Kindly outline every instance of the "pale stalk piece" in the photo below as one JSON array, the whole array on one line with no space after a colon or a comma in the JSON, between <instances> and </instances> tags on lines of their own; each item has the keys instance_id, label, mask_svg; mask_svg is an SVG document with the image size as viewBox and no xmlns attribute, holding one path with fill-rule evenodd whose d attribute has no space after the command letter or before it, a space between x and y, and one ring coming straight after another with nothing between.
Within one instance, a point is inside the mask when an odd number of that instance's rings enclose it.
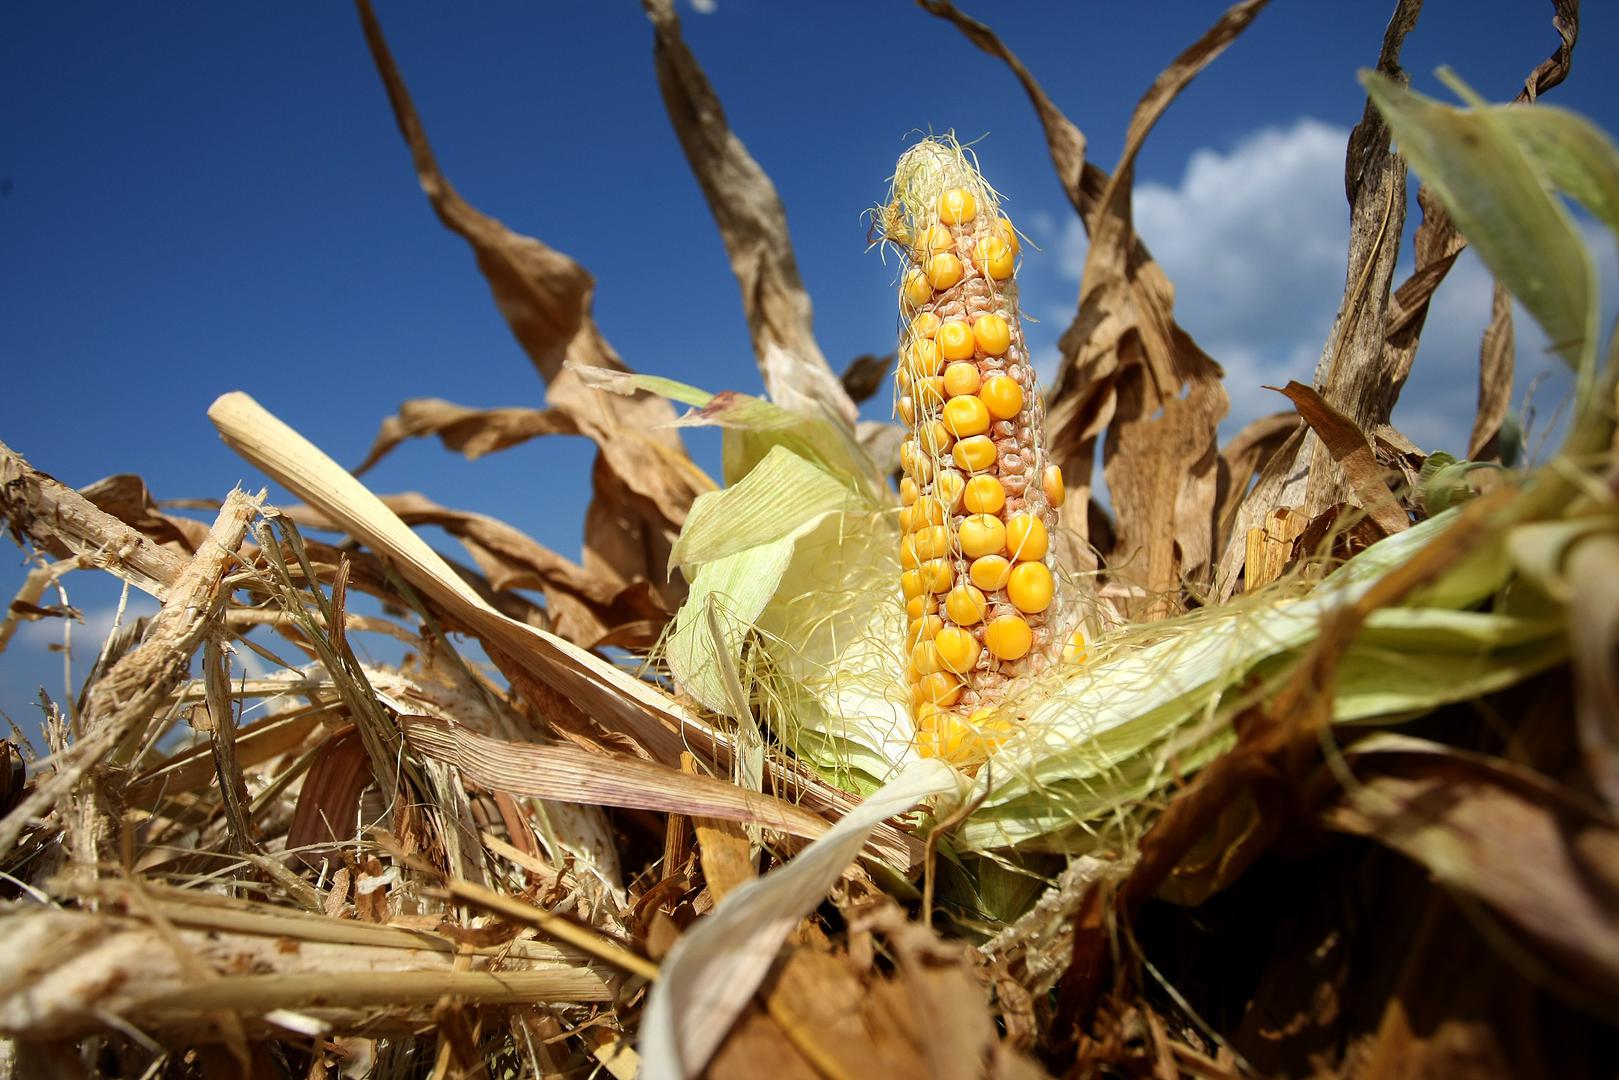
<instances>
[{"instance_id":1,"label":"pale stalk piece","mask_svg":"<svg viewBox=\"0 0 1619 1080\"><path fill-rule=\"evenodd\" d=\"M221 584L264 493L252 497L236 489L228 496L204 546L164 587L143 574L143 580L165 593L165 606L154 618L141 645L124 656L91 691L86 708L86 735L58 757L55 768L0 823L0 853L11 849L29 823L77 786L91 769L104 764L119 764L120 753L133 748L162 704L185 677L190 658L202 644L222 600ZM52 496L57 504L71 510L76 496L15 458L0 458L0 472L9 472L14 462L28 472L15 474L18 484L3 483L8 500L14 490ZM130 529L134 539L103 565L122 568L132 558L151 562L153 572L162 572L157 560L147 560L148 552L162 552ZM101 523L87 514L52 539L74 543L100 527ZM20 518L9 503L0 509L13 523L50 536L55 522Z\"/></svg>"},{"instance_id":2,"label":"pale stalk piece","mask_svg":"<svg viewBox=\"0 0 1619 1080\"><path fill-rule=\"evenodd\" d=\"M163 1039L218 1041L218 1014L238 1016L253 1036L275 1035L274 1010L289 1009L314 1017L338 1031L383 1030L406 1033L430 1019L433 1003L444 993L458 994L470 1003L611 1002L619 977L609 968L576 949L540 941L513 941L495 949L473 949L470 971L456 971L457 946L437 935L305 915L267 916L226 908L213 910L170 901L158 905L177 937L173 943L144 919L43 908L16 908L3 915L9 948L0 959L0 1033L19 1038L75 1038L105 1030L104 1017L114 1014ZM194 963L217 976L200 986ZM343 931L363 925L371 931L344 938ZM175 951L175 943L190 956L190 963Z\"/></svg>"},{"instance_id":3,"label":"pale stalk piece","mask_svg":"<svg viewBox=\"0 0 1619 1080\"><path fill-rule=\"evenodd\" d=\"M909 259L901 290L903 326L895 406L910 435L902 445L902 589L907 603L907 671L921 752L963 765L981 761L1012 729L1000 708L1013 682L1048 667L1063 647L1051 543L1064 493L1061 469L1046 459L1044 407L1021 327L1014 271L1018 240L1010 221L1000 215L997 195L953 136L926 139L900 157L889 202L878 212L886 238Z\"/></svg>"}]
</instances>

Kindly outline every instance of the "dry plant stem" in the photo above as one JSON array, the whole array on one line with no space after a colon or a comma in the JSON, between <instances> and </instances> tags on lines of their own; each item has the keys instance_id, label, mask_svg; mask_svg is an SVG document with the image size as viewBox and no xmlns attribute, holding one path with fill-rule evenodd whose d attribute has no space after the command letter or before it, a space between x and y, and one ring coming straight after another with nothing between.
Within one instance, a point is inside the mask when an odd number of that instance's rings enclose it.
<instances>
[{"instance_id":1,"label":"dry plant stem","mask_svg":"<svg viewBox=\"0 0 1619 1080\"><path fill-rule=\"evenodd\" d=\"M270 919L260 930L238 925L233 911L222 908L207 929L185 925L185 905L169 903L153 911L174 920L172 941L144 919L36 908L7 912L8 941L35 946L25 954L11 951L0 962L6 976L0 996L0 1032L25 1038L77 1037L105 1030L105 1016L118 1015L163 1037L217 1042L221 1013L243 1021L254 1037L274 1036L276 1027L264 1017L276 1009L298 1010L341 1032L375 1027L390 1033L409 1033L429 1018L432 1004L446 992L476 1003L607 1002L614 998L614 980L567 952L540 942L519 942L473 952L476 970L455 971L457 948L447 939L375 927L375 940L325 940L307 934L322 925L341 932L344 921L312 916Z\"/></svg>"},{"instance_id":2,"label":"dry plant stem","mask_svg":"<svg viewBox=\"0 0 1619 1080\"><path fill-rule=\"evenodd\" d=\"M452 897L517 922L535 927L550 936L630 974L652 981L658 977L658 968L656 964L620 946L596 932L542 909L467 881L449 880L444 885L445 891Z\"/></svg>"},{"instance_id":3,"label":"dry plant stem","mask_svg":"<svg viewBox=\"0 0 1619 1080\"><path fill-rule=\"evenodd\" d=\"M85 736L58 758L54 772L38 781L34 789L0 823L0 852L9 851L30 822L74 788L93 768L123 765L164 702L185 677L191 656L200 647L218 611L222 578L232 564L263 492L254 498L233 490L200 551L164 584L148 580L167 596L162 610L153 618L142 644L123 657L91 690L85 716ZM121 524L110 530L99 512L70 516L69 534L78 544L97 532L124 530ZM35 473L31 478L18 474L23 491L43 492L56 483ZM63 489L52 492L56 505L73 506ZM49 535L49 518L28 523ZM9 505L5 513L17 525L23 524ZM5 484L8 493L19 489L16 483Z\"/></svg>"},{"instance_id":4,"label":"dry plant stem","mask_svg":"<svg viewBox=\"0 0 1619 1080\"><path fill-rule=\"evenodd\" d=\"M99 508L79 493L28 465L21 455L0 442L0 519L5 521L15 537L27 536L37 547L58 558L75 557L81 567L103 569L160 600L166 599L168 590L186 564L186 557L160 546Z\"/></svg>"}]
</instances>

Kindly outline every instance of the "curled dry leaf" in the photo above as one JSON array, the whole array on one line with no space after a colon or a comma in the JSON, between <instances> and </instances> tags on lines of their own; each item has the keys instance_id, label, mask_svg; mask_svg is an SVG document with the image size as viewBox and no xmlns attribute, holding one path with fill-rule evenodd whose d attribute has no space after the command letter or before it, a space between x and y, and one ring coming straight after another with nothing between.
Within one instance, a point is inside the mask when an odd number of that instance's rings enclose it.
<instances>
[{"instance_id":1,"label":"curled dry leaf","mask_svg":"<svg viewBox=\"0 0 1619 1080\"><path fill-rule=\"evenodd\" d=\"M162 513L143 480L132 474L117 474L79 489L80 493L94 505L162 544L172 544L186 553L193 553L209 531L206 524L195 520Z\"/></svg>"},{"instance_id":2,"label":"curled dry leaf","mask_svg":"<svg viewBox=\"0 0 1619 1080\"><path fill-rule=\"evenodd\" d=\"M610 504L586 520L585 568L606 567L624 581L641 579L654 583L673 607L678 605L682 585L664 578L668 552L693 498L710 485L686 455L677 432L671 428L673 408L652 394L638 393L607 401L583 385L564 363L570 361L622 371L627 369L596 325L592 312L594 279L578 262L476 210L459 195L442 173L370 3L360 0L359 11L365 35L425 193L443 225L467 240L508 324L546 384L548 405L597 444L615 482L596 486L594 504ZM604 527L619 530L615 535L603 535Z\"/></svg>"},{"instance_id":3,"label":"curled dry leaf","mask_svg":"<svg viewBox=\"0 0 1619 1080\"><path fill-rule=\"evenodd\" d=\"M1577 984L1591 995L1611 1001L1619 994L1619 916L1612 899L1619 891L1619 829L1568 792L1525 767L1425 741L1392 735L1363 741L1347 756L1356 781L1323 815L1330 827L1371 837L1423 864L1444 886L1489 904L1498 918L1530 938L1538 958L1558 973L1559 981Z\"/></svg>"},{"instance_id":4,"label":"curled dry leaf","mask_svg":"<svg viewBox=\"0 0 1619 1080\"><path fill-rule=\"evenodd\" d=\"M1278 390L1294 402L1300 416L1320 440L1341 470L1350 488L1386 536L1402 531L1410 525L1408 516L1389 490L1369 439L1351 418L1333 408L1312 388L1294 381Z\"/></svg>"},{"instance_id":5,"label":"curled dry leaf","mask_svg":"<svg viewBox=\"0 0 1619 1080\"><path fill-rule=\"evenodd\" d=\"M404 401L396 415L384 419L376 439L364 460L353 471L357 477L364 474L405 439L437 436L446 447L474 460L486 454L505 449L537 437L556 434L579 435L579 427L566 412L556 409L505 408L475 409L434 398Z\"/></svg>"},{"instance_id":6,"label":"curled dry leaf","mask_svg":"<svg viewBox=\"0 0 1619 1080\"><path fill-rule=\"evenodd\" d=\"M670 615L647 582L625 583L611 576L606 566L594 573L560 555L510 525L486 515L446 508L416 492L381 497L381 501L410 526L434 525L444 529L463 543L493 590L537 589L545 594L554 632L588 648L611 638L615 644L650 645ZM304 508L293 508L285 512L300 521L331 528L331 521Z\"/></svg>"},{"instance_id":7,"label":"curled dry leaf","mask_svg":"<svg viewBox=\"0 0 1619 1080\"><path fill-rule=\"evenodd\" d=\"M1511 293L1497 280L1493 285L1490 322L1483 334L1480 346L1480 366L1477 411L1468 442L1468 459L1487 460L1498 457L1501 449L1499 439L1509 408L1515 369L1515 339Z\"/></svg>"},{"instance_id":8,"label":"curled dry leaf","mask_svg":"<svg viewBox=\"0 0 1619 1080\"><path fill-rule=\"evenodd\" d=\"M730 128L722 104L690 48L685 44L672 0L642 0L655 33L654 57L660 89L672 124L717 225L742 292L743 307L768 394L773 402L792 411L830 417L852 428L857 418L856 405L825 359L812 330L812 303L799 275L783 205L774 184Z\"/></svg>"}]
</instances>

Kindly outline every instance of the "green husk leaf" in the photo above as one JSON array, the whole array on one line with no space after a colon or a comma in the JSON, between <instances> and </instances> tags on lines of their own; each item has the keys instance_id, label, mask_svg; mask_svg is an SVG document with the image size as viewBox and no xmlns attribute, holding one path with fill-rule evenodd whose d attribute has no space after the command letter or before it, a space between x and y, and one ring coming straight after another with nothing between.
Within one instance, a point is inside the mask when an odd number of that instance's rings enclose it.
<instances>
[{"instance_id":1,"label":"green husk leaf","mask_svg":"<svg viewBox=\"0 0 1619 1080\"><path fill-rule=\"evenodd\" d=\"M641 389L693 407L694 411L678 418L673 427L717 426L723 429L722 459L725 484L735 484L756 467L774 447L782 446L822 467L829 474L847 478L871 503L891 502L882 475L846 426L823 418L787 410L767 400L730 391L711 394L667 378L572 365L588 386L625 395Z\"/></svg>"},{"instance_id":2,"label":"green husk leaf","mask_svg":"<svg viewBox=\"0 0 1619 1080\"><path fill-rule=\"evenodd\" d=\"M778 541L823 514L847 509L857 500L847 481L831 475L782 446L772 447L760 463L730 487L698 496L671 554L671 564L688 570L723 557Z\"/></svg>"},{"instance_id":3,"label":"green husk leaf","mask_svg":"<svg viewBox=\"0 0 1619 1080\"><path fill-rule=\"evenodd\" d=\"M744 668L744 646L772 598L785 591L780 587L800 541L828 519L838 519L864 504L846 479L836 477L782 445L770 448L759 465L731 487L699 497L671 557L691 580L691 592L677 615L666 649L670 669L683 689L713 711L734 716L747 712L726 675Z\"/></svg>"}]
</instances>

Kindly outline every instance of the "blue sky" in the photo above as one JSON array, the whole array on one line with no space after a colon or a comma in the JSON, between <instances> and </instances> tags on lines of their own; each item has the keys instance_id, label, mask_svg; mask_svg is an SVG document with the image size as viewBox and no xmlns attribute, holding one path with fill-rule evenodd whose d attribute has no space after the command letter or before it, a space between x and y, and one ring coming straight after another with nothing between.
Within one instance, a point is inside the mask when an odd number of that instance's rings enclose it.
<instances>
[{"instance_id":1,"label":"blue sky","mask_svg":"<svg viewBox=\"0 0 1619 1080\"><path fill-rule=\"evenodd\" d=\"M141 473L160 498L221 497L235 482L262 482L220 444L203 414L218 393L243 388L346 464L361 459L381 419L407 397L436 396L475 406L539 404L543 388L495 310L464 243L438 226L419 191L351 8L344 5L63 5L9 5L0 34L0 439L74 486L117 472ZM577 258L597 276L596 317L629 365L713 388L760 389L727 258L664 115L651 64L651 31L637 3L381 3L379 14L447 175L475 206ZM892 269L864 250L862 210L876 200L909 131L953 129L970 140L1020 226L1037 242L1020 271L1032 343L1047 356L1073 310L1084 243L1050 169L1038 125L1011 76L947 25L899 0L805 4L680 0L686 35L725 103L733 126L782 191L823 348L833 363L892 347ZM1149 140L1138 164L1138 228L1177 284L1181 321L1229 371L1235 424L1281 406L1259 383L1308 378L1342 290L1347 213L1342 192L1343 139L1363 108L1355 70L1374 61L1391 3L1278 0L1174 105ZM1223 3L1170 0L1133 4L966 3L994 25L1088 137L1092 159L1111 167L1135 100L1164 64L1217 17ZM552 437L469 464L428 442L404 445L367 478L376 491L419 490L446 504L496 515L576 558L591 454L581 440ZM1507 98L1555 43L1550 4L1523 0L1430 0L1404 56L1418 88L1440 94L1432 69L1446 62L1489 98ZM1488 276L1467 260L1442 290L1396 421L1422 445L1458 451L1471 420L1476 342L1488 309ZM1571 78L1548 98L1619 130L1619 11L1589 3ZM0 660L0 707L26 725L35 686L60 690L60 660L42 651L50 628L31 626ZM68 596L102 620L117 591L73 574ZM1552 367L1520 324L1520 382ZM0 589L8 597L23 577L22 556L6 546ZM697 441L698 461L715 466L715 446ZM1600 254L1611 287L1613 252Z\"/></svg>"}]
</instances>

